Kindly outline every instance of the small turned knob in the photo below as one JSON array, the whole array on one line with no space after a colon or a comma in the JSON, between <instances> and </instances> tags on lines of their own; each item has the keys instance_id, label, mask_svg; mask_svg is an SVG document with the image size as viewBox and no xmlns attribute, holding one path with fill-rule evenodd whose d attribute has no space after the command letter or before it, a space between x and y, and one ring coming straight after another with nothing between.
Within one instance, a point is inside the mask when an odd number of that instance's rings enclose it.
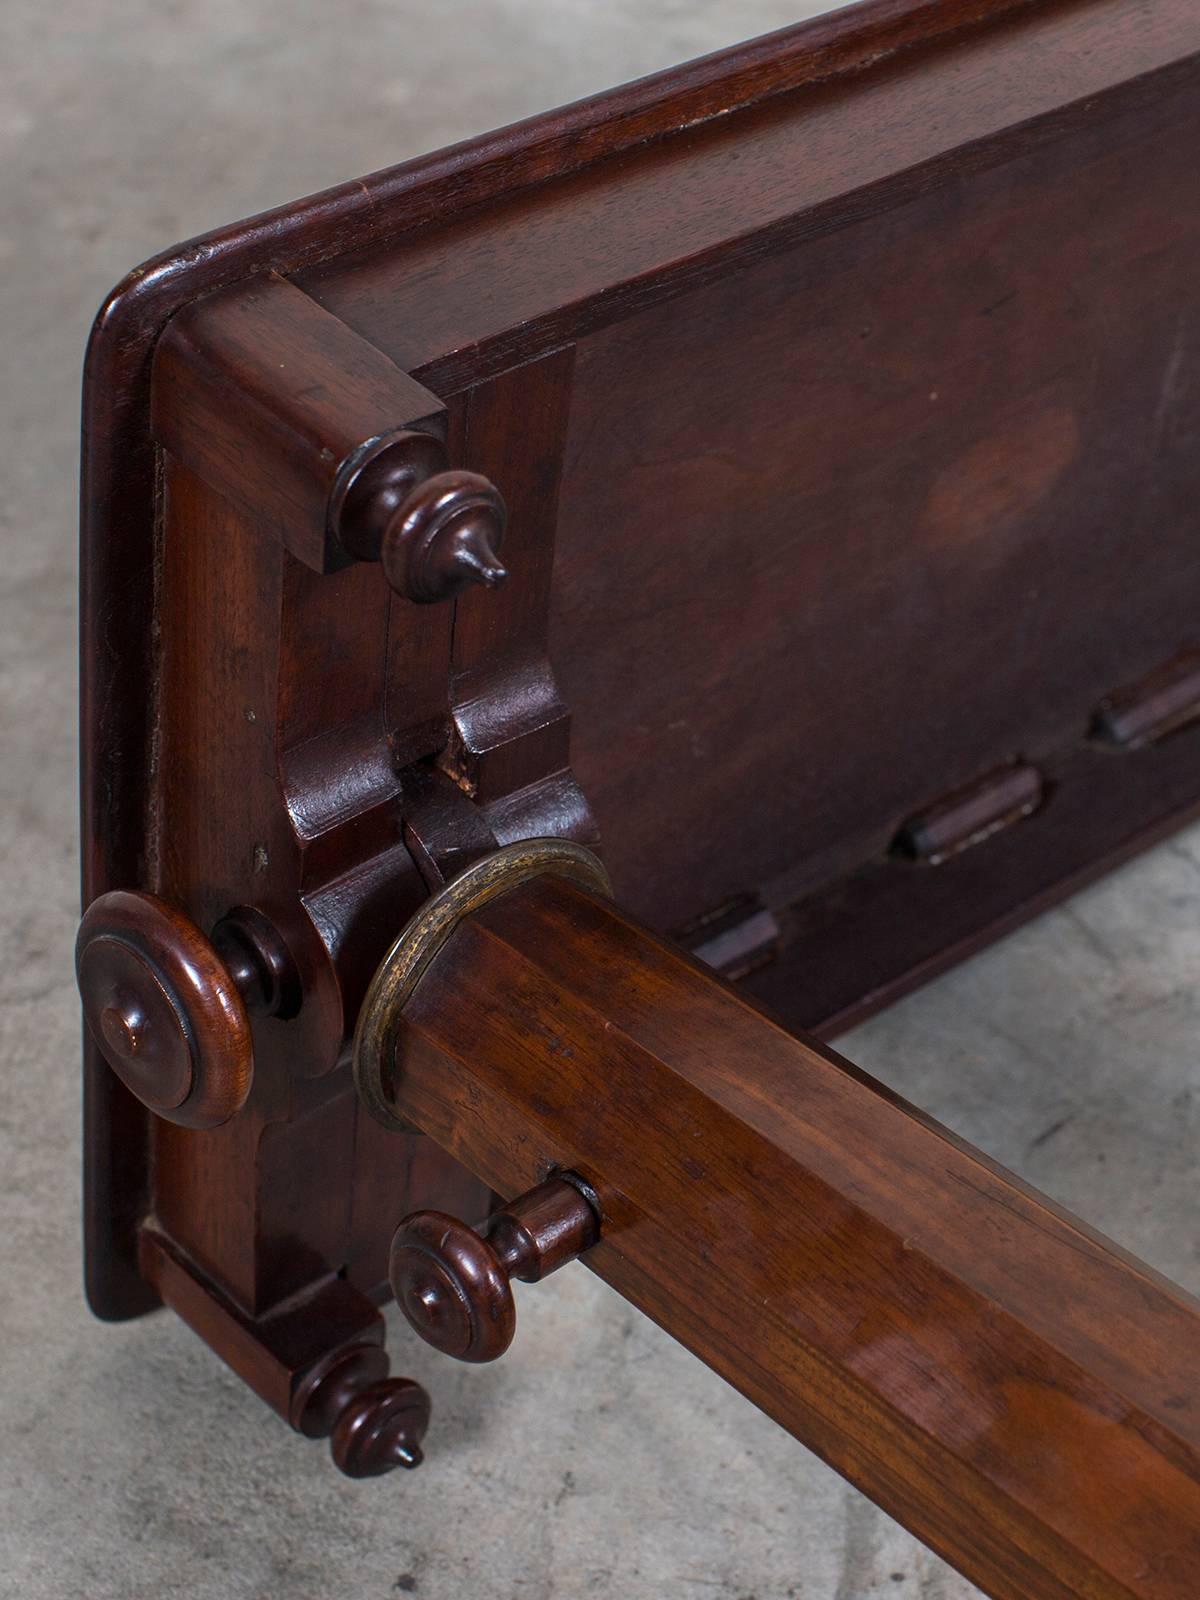
<instances>
[{"instance_id":1,"label":"small turned knob","mask_svg":"<svg viewBox=\"0 0 1200 1600\"><path fill-rule=\"evenodd\" d=\"M448 599L475 584L494 589L508 576L498 556L506 524L506 507L497 489L483 476L462 470L446 470L445 446L430 434L402 431L381 440L337 483L330 503L329 518L344 549L359 560L380 560L389 584L399 594L419 604Z\"/></svg>"},{"instance_id":2,"label":"small turned knob","mask_svg":"<svg viewBox=\"0 0 1200 1600\"><path fill-rule=\"evenodd\" d=\"M389 1275L396 1301L413 1330L439 1351L470 1363L495 1360L508 1349L515 1331L515 1306L510 1278L537 1282L590 1247L600 1235L597 1213L578 1186L560 1177L535 1188L492 1215L478 1232L446 1214L433 1211L413 1213L400 1224L391 1243Z\"/></svg>"},{"instance_id":3,"label":"small turned knob","mask_svg":"<svg viewBox=\"0 0 1200 1600\"><path fill-rule=\"evenodd\" d=\"M219 925L223 951L234 956L233 970L191 920L156 897L141 892L113 891L94 900L82 919L76 945L76 971L86 1020L105 1059L134 1095L153 1112L174 1123L193 1128L212 1128L230 1119L244 1105L252 1083L253 1059L248 1009L286 1012L294 1003L294 975L282 946L269 944L267 920L248 910L233 913Z\"/></svg>"},{"instance_id":4,"label":"small turned knob","mask_svg":"<svg viewBox=\"0 0 1200 1600\"><path fill-rule=\"evenodd\" d=\"M475 583L492 590L508 576L497 555L505 527L506 511L501 495L486 478L468 471L444 471L424 481L406 499L388 525L382 541L381 562L391 588L420 604L447 599Z\"/></svg>"},{"instance_id":5,"label":"small turned knob","mask_svg":"<svg viewBox=\"0 0 1200 1600\"><path fill-rule=\"evenodd\" d=\"M399 1467L414 1469L424 1460L420 1446L428 1427L432 1407L427 1392L413 1380L389 1376L389 1357L380 1344L359 1343L335 1351L316 1366L299 1385L292 1404L292 1425L311 1438L330 1437L331 1454L338 1469L351 1478L376 1477Z\"/></svg>"},{"instance_id":6,"label":"small turned knob","mask_svg":"<svg viewBox=\"0 0 1200 1600\"><path fill-rule=\"evenodd\" d=\"M379 1476L398 1467L414 1470L424 1460L420 1442L427 1430L431 1412L429 1395L418 1383L404 1378L389 1378L360 1390L342 1411L331 1435L331 1455L338 1469L352 1479Z\"/></svg>"}]
</instances>

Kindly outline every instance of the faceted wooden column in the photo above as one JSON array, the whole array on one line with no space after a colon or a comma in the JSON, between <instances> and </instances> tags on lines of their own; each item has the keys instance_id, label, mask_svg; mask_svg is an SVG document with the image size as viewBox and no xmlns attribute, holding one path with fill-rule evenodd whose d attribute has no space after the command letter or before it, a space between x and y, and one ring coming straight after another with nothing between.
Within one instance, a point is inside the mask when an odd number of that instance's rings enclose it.
<instances>
[{"instance_id":1,"label":"faceted wooden column","mask_svg":"<svg viewBox=\"0 0 1200 1600\"><path fill-rule=\"evenodd\" d=\"M1190 1298L830 1051L786 1031L736 991L604 900L600 879L553 860L569 847L545 841L502 851L465 872L398 942L369 996L359 1034L358 1083L378 1114L418 1125L496 1190L511 1192L562 1174L595 1198L600 1233L583 1258L590 1267L998 1600L1194 1600L1200 1564L1200 1308ZM397 1245L433 1248L448 1284L484 1255L453 1222L432 1234L417 1221L402 1228ZM500 1301L486 1272L462 1291L477 1319ZM532 870L540 848L548 870Z\"/></svg>"}]
</instances>

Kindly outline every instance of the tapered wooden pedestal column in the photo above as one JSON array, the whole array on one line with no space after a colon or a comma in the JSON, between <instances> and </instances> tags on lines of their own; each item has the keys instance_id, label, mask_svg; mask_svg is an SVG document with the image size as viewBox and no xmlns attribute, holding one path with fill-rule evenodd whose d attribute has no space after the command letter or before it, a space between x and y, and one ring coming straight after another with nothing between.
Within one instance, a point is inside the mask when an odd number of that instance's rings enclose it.
<instances>
[{"instance_id":1,"label":"tapered wooden pedestal column","mask_svg":"<svg viewBox=\"0 0 1200 1600\"><path fill-rule=\"evenodd\" d=\"M1195 1600L1200 1591L1200 1305L823 1047L788 1033L727 985L580 885L549 874L519 884L459 922L383 1029L380 1079L392 1110L423 1129L501 1194L518 1193L562 1169L579 1175L598 1197L602 1236L581 1258L597 1273L998 1600Z\"/></svg>"}]
</instances>

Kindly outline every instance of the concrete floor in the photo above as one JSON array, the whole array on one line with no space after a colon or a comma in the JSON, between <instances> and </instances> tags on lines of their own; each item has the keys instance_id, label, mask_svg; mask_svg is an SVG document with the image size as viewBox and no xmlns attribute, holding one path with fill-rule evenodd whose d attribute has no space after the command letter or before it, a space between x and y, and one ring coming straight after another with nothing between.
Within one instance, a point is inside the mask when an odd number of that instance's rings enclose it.
<instances>
[{"instance_id":1,"label":"concrete floor","mask_svg":"<svg viewBox=\"0 0 1200 1600\"><path fill-rule=\"evenodd\" d=\"M438 1411L423 1472L353 1486L331 1470L324 1448L294 1438L171 1316L110 1328L91 1321L78 1286L77 1012L69 963L76 909L74 706L74 536L78 365L90 316L108 285L141 256L202 228L791 20L816 6L686 0L479 0L433 8L406 0L287 4L279 0L78 0L66 7L8 0L0 14L0 318L7 357L0 385L0 516L5 526L0 581L0 868L4 890L0 942L0 1593L28 1600L324 1600L328 1595L653 1600L692 1594L746 1600L960 1600L975 1592L583 1270L569 1270L524 1299L520 1339L505 1362L472 1371L425 1353L395 1328L396 1365L428 1383ZM847 1053L1189 1287L1200 1288L1192 1183L1197 1120L1200 831L1178 838L846 1040Z\"/></svg>"}]
</instances>

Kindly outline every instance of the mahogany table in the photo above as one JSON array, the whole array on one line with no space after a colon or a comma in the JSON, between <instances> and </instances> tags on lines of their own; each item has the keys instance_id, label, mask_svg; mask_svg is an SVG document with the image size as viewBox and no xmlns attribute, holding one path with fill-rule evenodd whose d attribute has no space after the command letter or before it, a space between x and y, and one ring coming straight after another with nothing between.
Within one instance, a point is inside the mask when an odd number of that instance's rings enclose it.
<instances>
[{"instance_id":1,"label":"mahogany table","mask_svg":"<svg viewBox=\"0 0 1200 1600\"><path fill-rule=\"evenodd\" d=\"M1200 1309L1187 1295L839 1057L822 1041L1200 813L1200 298L1200 9L1187 0L872 0L201 238L135 269L98 314L85 377L82 601L86 1252L90 1304L111 1320L170 1305L287 1421L358 1478L420 1463L430 1397L388 1368L380 1306L392 1294L418 1333L459 1359L493 1360L515 1337L512 1277L535 1281L578 1257L997 1600L1193 1600L1200 1591Z\"/></svg>"}]
</instances>

